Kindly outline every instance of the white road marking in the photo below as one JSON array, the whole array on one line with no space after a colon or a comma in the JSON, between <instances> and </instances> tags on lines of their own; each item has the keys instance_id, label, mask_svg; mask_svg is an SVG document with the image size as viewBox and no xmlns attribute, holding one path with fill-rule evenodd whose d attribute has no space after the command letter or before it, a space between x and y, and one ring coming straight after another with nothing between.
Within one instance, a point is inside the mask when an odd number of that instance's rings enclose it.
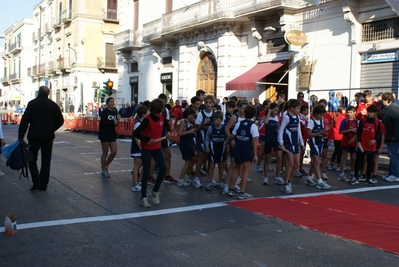
<instances>
[{"instance_id":1,"label":"white road marking","mask_svg":"<svg viewBox=\"0 0 399 267\"><path fill-rule=\"evenodd\" d=\"M129 173L133 170L129 169L131 170L121 170L113 171L109 171L109 173L118 173L129 172ZM88 173L84 173L84 175L94 175L101 174L101 172L86 172Z\"/></svg>"},{"instance_id":2,"label":"white road marking","mask_svg":"<svg viewBox=\"0 0 399 267\"><path fill-rule=\"evenodd\" d=\"M199 210L222 207L227 205L227 202L217 202L215 203L197 205L175 208L142 212L128 213L129 214L112 215L98 216L83 218L67 219L48 221L20 224L17 225L17 229L20 230L43 227L66 225L80 223L85 223L102 221L119 220L139 218L176 213ZM358 188L334 191L322 191L315 193L302 194L298 195L283 196L279 196L267 197L270 198L284 198L305 197L326 195L333 194L347 194L365 192L371 191L382 190L398 189L399 185L393 185L391 186L382 186L370 187ZM0 227L0 233L5 231L5 227Z\"/></svg>"}]
</instances>

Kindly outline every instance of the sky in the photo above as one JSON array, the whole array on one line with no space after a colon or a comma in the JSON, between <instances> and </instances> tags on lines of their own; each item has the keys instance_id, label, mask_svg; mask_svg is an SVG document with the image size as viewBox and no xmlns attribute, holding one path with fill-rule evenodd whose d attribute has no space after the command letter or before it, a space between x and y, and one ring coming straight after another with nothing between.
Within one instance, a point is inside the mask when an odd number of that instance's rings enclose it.
<instances>
[{"instance_id":1,"label":"sky","mask_svg":"<svg viewBox=\"0 0 399 267\"><path fill-rule=\"evenodd\" d=\"M0 6L2 10L2 17L0 23L0 35L4 35L5 30L12 26L13 23L21 21L24 18L33 18L33 8L36 4L42 2L37 0L0 0ZM2 39L0 41L0 46L4 47L4 43Z\"/></svg>"}]
</instances>

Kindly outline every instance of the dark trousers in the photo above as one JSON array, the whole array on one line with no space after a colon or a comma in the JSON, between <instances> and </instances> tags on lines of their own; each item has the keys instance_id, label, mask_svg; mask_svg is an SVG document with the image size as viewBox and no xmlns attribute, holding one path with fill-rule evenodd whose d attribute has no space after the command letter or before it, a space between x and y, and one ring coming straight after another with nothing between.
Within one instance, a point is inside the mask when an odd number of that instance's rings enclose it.
<instances>
[{"instance_id":1,"label":"dark trousers","mask_svg":"<svg viewBox=\"0 0 399 267\"><path fill-rule=\"evenodd\" d=\"M46 188L49 181L50 171L51 158L52 154L53 140L52 139L48 140L29 140L30 150L33 155L33 161L29 164L29 168L32 178L34 185L41 187ZM41 152L41 163L40 174L39 172L37 164L38 155L39 149Z\"/></svg>"},{"instance_id":2,"label":"dark trousers","mask_svg":"<svg viewBox=\"0 0 399 267\"><path fill-rule=\"evenodd\" d=\"M334 150L332 155L331 162L336 162L338 166L339 164L340 166L342 154L341 141L339 140L334 140ZM337 161L334 160L337 159Z\"/></svg>"},{"instance_id":3,"label":"dark trousers","mask_svg":"<svg viewBox=\"0 0 399 267\"><path fill-rule=\"evenodd\" d=\"M359 177L359 171L361 171L363 166L364 158L367 157L367 169L366 173L367 179L368 181L370 179L372 174L373 174L374 168L374 154L375 156L376 152L369 152L365 153L360 151L360 149L357 149L356 155L355 170L354 176L357 180Z\"/></svg>"},{"instance_id":4,"label":"dark trousers","mask_svg":"<svg viewBox=\"0 0 399 267\"><path fill-rule=\"evenodd\" d=\"M159 171L153 191L158 192L161 184L162 184L164 177L166 173L166 166L165 157L162 148L157 149L153 150L148 150L144 148L142 148L141 153L142 162L143 166L143 173L141 182L142 190L141 189L142 194L142 198L146 197L148 177L153 174L150 174L151 160L153 157L159 168Z\"/></svg>"}]
</instances>

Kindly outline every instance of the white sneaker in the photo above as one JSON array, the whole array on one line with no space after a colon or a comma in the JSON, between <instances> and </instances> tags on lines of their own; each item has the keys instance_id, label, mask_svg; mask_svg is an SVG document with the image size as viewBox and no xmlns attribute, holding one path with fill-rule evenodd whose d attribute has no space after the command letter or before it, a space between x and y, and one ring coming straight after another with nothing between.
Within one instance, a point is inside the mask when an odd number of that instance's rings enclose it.
<instances>
[{"instance_id":1,"label":"white sneaker","mask_svg":"<svg viewBox=\"0 0 399 267\"><path fill-rule=\"evenodd\" d=\"M183 179L184 181L190 183L191 184L192 183L189 175L185 175Z\"/></svg>"},{"instance_id":2,"label":"white sneaker","mask_svg":"<svg viewBox=\"0 0 399 267\"><path fill-rule=\"evenodd\" d=\"M228 187L227 186L227 185L223 187L222 192L223 195L227 195L229 191Z\"/></svg>"},{"instance_id":3,"label":"white sneaker","mask_svg":"<svg viewBox=\"0 0 399 267\"><path fill-rule=\"evenodd\" d=\"M328 166L327 169L329 170L333 170L334 169L334 165L332 164Z\"/></svg>"},{"instance_id":4,"label":"white sneaker","mask_svg":"<svg viewBox=\"0 0 399 267\"><path fill-rule=\"evenodd\" d=\"M139 203L140 205L141 206L145 208L150 208L151 206L148 202L146 197L145 197L141 199Z\"/></svg>"},{"instance_id":5,"label":"white sneaker","mask_svg":"<svg viewBox=\"0 0 399 267\"><path fill-rule=\"evenodd\" d=\"M295 177L300 178L302 177L302 174L298 169L295 174Z\"/></svg>"},{"instance_id":6,"label":"white sneaker","mask_svg":"<svg viewBox=\"0 0 399 267\"><path fill-rule=\"evenodd\" d=\"M239 193L237 194L237 198L241 200L246 199L252 199L253 197L252 195L245 192L241 193Z\"/></svg>"},{"instance_id":7,"label":"white sneaker","mask_svg":"<svg viewBox=\"0 0 399 267\"><path fill-rule=\"evenodd\" d=\"M322 179L324 180L328 180L328 178L325 172L322 172Z\"/></svg>"},{"instance_id":8,"label":"white sneaker","mask_svg":"<svg viewBox=\"0 0 399 267\"><path fill-rule=\"evenodd\" d=\"M241 183L241 178L242 177L238 176L236 181L236 185L240 185Z\"/></svg>"},{"instance_id":9,"label":"white sneaker","mask_svg":"<svg viewBox=\"0 0 399 267\"><path fill-rule=\"evenodd\" d=\"M340 172L341 168L342 167L338 166L335 168L335 171Z\"/></svg>"},{"instance_id":10,"label":"white sneaker","mask_svg":"<svg viewBox=\"0 0 399 267\"><path fill-rule=\"evenodd\" d=\"M280 185L284 185L284 181L281 177L277 176L276 178L275 176L274 183Z\"/></svg>"},{"instance_id":11,"label":"white sneaker","mask_svg":"<svg viewBox=\"0 0 399 267\"><path fill-rule=\"evenodd\" d=\"M0 171L0 177L5 176L5 173L4 173Z\"/></svg>"},{"instance_id":12,"label":"white sneaker","mask_svg":"<svg viewBox=\"0 0 399 267\"><path fill-rule=\"evenodd\" d=\"M263 185L269 185L268 177L264 177L263 180Z\"/></svg>"},{"instance_id":13,"label":"white sneaker","mask_svg":"<svg viewBox=\"0 0 399 267\"><path fill-rule=\"evenodd\" d=\"M289 182L288 185L292 193L292 191L293 191L291 182Z\"/></svg>"},{"instance_id":14,"label":"white sneaker","mask_svg":"<svg viewBox=\"0 0 399 267\"><path fill-rule=\"evenodd\" d=\"M386 176L385 181L392 182L399 182L399 178L394 176L395 175L391 175L387 177Z\"/></svg>"},{"instance_id":15,"label":"white sneaker","mask_svg":"<svg viewBox=\"0 0 399 267\"><path fill-rule=\"evenodd\" d=\"M263 171L261 167L259 166L261 165L256 165L256 170L258 173L262 173Z\"/></svg>"},{"instance_id":16,"label":"white sneaker","mask_svg":"<svg viewBox=\"0 0 399 267\"><path fill-rule=\"evenodd\" d=\"M191 186L191 182L188 182L184 179L179 179L177 183L177 186L184 187Z\"/></svg>"},{"instance_id":17,"label":"white sneaker","mask_svg":"<svg viewBox=\"0 0 399 267\"><path fill-rule=\"evenodd\" d=\"M345 174L344 173L340 173L338 180L341 181L347 182L348 180Z\"/></svg>"},{"instance_id":18,"label":"white sneaker","mask_svg":"<svg viewBox=\"0 0 399 267\"><path fill-rule=\"evenodd\" d=\"M292 194L292 191L289 185L287 184L288 185L284 185L281 187L281 191L285 193L286 194Z\"/></svg>"},{"instance_id":19,"label":"white sneaker","mask_svg":"<svg viewBox=\"0 0 399 267\"><path fill-rule=\"evenodd\" d=\"M312 186L315 186L316 184L312 178L311 176L308 176L306 180L305 179L305 184Z\"/></svg>"},{"instance_id":20,"label":"white sneaker","mask_svg":"<svg viewBox=\"0 0 399 267\"><path fill-rule=\"evenodd\" d=\"M252 183L252 178L251 180L248 176L247 181L247 183Z\"/></svg>"},{"instance_id":21,"label":"white sneaker","mask_svg":"<svg viewBox=\"0 0 399 267\"><path fill-rule=\"evenodd\" d=\"M197 188L201 188L202 186L200 181L199 178L194 178L193 183L194 187Z\"/></svg>"},{"instance_id":22,"label":"white sneaker","mask_svg":"<svg viewBox=\"0 0 399 267\"><path fill-rule=\"evenodd\" d=\"M234 192L238 193L241 192L241 189L237 184L234 188Z\"/></svg>"},{"instance_id":23,"label":"white sneaker","mask_svg":"<svg viewBox=\"0 0 399 267\"><path fill-rule=\"evenodd\" d=\"M131 191L134 192L140 192L141 190L141 186L142 185L138 184L134 186L132 186Z\"/></svg>"},{"instance_id":24,"label":"white sneaker","mask_svg":"<svg viewBox=\"0 0 399 267\"><path fill-rule=\"evenodd\" d=\"M326 183L322 181L318 183L317 182L316 188L321 189L327 190L331 188L331 186Z\"/></svg>"}]
</instances>

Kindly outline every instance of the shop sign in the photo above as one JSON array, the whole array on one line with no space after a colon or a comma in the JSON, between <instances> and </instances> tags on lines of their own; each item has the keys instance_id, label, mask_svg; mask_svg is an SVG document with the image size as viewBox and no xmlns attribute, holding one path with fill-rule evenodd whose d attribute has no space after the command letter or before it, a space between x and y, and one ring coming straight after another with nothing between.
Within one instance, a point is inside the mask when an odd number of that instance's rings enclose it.
<instances>
[{"instance_id":1,"label":"shop sign","mask_svg":"<svg viewBox=\"0 0 399 267\"><path fill-rule=\"evenodd\" d=\"M172 82L172 73L163 73L165 74L161 74L161 83L170 82Z\"/></svg>"},{"instance_id":2,"label":"shop sign","mask_svg":"<svg viewBox=\"0 0 399 267\"><path fill-rule=\"evenodd\" d=\"M307 43L307 38L306 34L302 31L293 29L286 32L284 36L286 42L291 45L298 46L302 46Z\"/></svg>"},{"instance_id":3,"label":"shop sign","mask_svg":"<svg viewBox=\"0 0 399 267\"><path fill-rule=\"evenodd\" d=\"M391 51L368 53L363 54L363 62L366 63L386 62L394 61L398 60L398 50L394 51Z\"/></svg>"}]
</instances>

